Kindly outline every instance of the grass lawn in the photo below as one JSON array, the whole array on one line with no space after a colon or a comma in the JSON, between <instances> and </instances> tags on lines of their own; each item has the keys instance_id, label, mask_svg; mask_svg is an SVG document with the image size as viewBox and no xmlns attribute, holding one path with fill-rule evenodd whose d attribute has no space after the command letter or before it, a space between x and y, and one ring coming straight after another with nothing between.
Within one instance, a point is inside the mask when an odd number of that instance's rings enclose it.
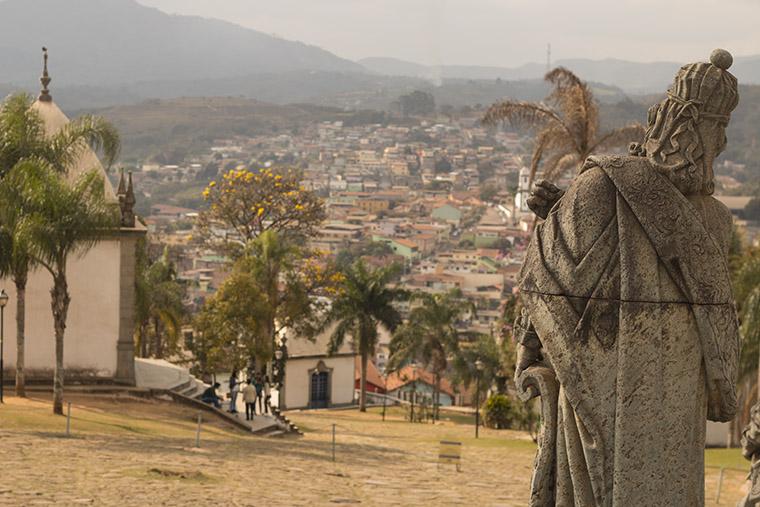
<instances>
[{"instance_id":1,"label":"grass lawn","mask_svg":"<svg viewBox=\"0 0 760 507\"><path fill-rule=\"evenodd\" d=\"M67 395L72 404L72 438L63 438L66 418L53 415L49 396L36 396L26 401L8 395L5 405L0 405L0 460L4 463L0 505L26 505L33 504L146 506L151 505L332 505L339 503L370 505L483 505L521 506L527 503L535 446L525 432L481 429L480 438L475 440L471 416L457 415L436 424L407 423L399 409L389 409L383 422L380 408L364 414L354 410L295 411L287 415L306 432L303 438L256 438L205 416L199 449L194 447L197 412L173 403L120 396ZM707 450L706 483L708 505L714 505L719 466L747 469L737 450ZM725 470L720 505L733 505L742 496L745 471ZM437 457L441 439L462 442L461 472L450 465L438 466ZM333 424L336 430L333 462Z\"/></svg>"}]
</instances>

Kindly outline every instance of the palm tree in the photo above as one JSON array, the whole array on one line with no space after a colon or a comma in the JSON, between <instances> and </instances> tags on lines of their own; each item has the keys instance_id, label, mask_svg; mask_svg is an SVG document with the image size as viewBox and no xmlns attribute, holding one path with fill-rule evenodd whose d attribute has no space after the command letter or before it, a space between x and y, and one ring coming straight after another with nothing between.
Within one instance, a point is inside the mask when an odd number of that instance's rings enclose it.
<instances>
[{"instance_id":1,"label":"palm tree","mask_svg":"<svg viewBox=\"0 0 760 507\"><path fill-rule=\"evenodd\" d=\"M500 346L491 334L481 334L473 344L466 348L462 348L458 354L454 356L452 364L453 370L453 380L467 388L479 378L483 386L492 386L496 383L498 385L505 372L515 370L511 364L513 362L511 340L507 338ZM482 371L476 370L476 363L479 359L483 365Z\"/></svg>"},{"instance_id":2,"label":"palm tree","mask_svg":"<svg viewBox=\"0 0 760 507\"><path fill-rule=\"evenodd\" d=\"M370 270L361 259L345 270L341 291L332 304L326 316L324 327L335 325L329 340L328 353L336 353L343 344L347 335L351 335L354 346L358 350L361 360L360 383L360 411L366 411L366 376L369 357L374 355L378 337L378 326L382 326L390 332L394 332L403 319L393 304L406 299L406 292L388 285L397 275L399 270L396 265Z\"/></svg>"},{"instance_id":3,"label":"palm tree","mask_svg":"<svg viewBox=\"0 0 760 507\"><path fill-rule=\"evenodd\" d=\"M0 277L11 277L16 289L16 339L17 349L15 371L15 386L16 396L25 397L25 304L26 288L29 271L34 268L34 263L25 247L20 241L14 240L18 233L18 223L12 210L3 209L0 205L0 248ZM4 194L10 189L0 189L0 195ZM0 188L4 183L0 181Z\"/></svg>"},{"instance_id":4,"label":"palm tree","mask_svg":"<svg viewBox=\"0 0 760 507\"><path fill-rule=\"evenodd\" d=\"M41 159L63 174L76 161L87 147L101 148L107 165L111 165L119 153L119 137L114 128L106 121L98 117L84 116L70 123L53 136L46 136L42 119L32 105L32 97L26 94L18 94L8 97L0 106L0 180L23 160ZM0 276L10 276L16 288L16 334L17 348L16 371L16 395L25 397L24 355L25 331L25 299L28 274L34 267L32 258L17 240L18 210L4 206L9 200L3 200L0 204L0 240L2 244L0 251Z\"/></svg>"},{"instance_id":5,"label":"palm tree","mask_svg":"<svg viewBox=\"0 0 760 507\"><path fill-rule=\"evenodd\" d=\"M390 352L389 369L394 370L406 361L419 360L424 368L432 372L434 377L433 416L437 420L440 397L440 386L442 378L449 366L449 358L459 354L459 342L461 334L457 326L465 314L472 311L472 305L464 300L458 290L443 294L433 294L419 293L412 296L412 300L422 303L411 310L408 321L397 330L390 343Z\"/></svg>"},{"instance_id":6,"label":"palm tree","mask_svg":"<svg viewBox=\"0 0 760 507\"><path fill-rule=\"evenodd\" d=\"M51 305L54 322L56 358L54 373L54 413L63 414L63 391L64 369L63 363L64 337L70 300L66 268L68 260L72 255L83 255L98 242L104 232L117 228L119 223L118 208L106 199L103 178L95 171L83 174L70 183L63 179L53 166L42 160L26 160L18 163L5 177L9 188L14 189L14 194L2 196L19 210L20 221L18 239L26 246L31 257L51 274L53 281L51 292Z\"/></svg>"},{"instance_id":7,"label":"palm tree","mask_svg":"<svg viewBox=\"0 0 760 507\"><path fill-rule=\"evenodd\" d=\"M66 173L82 156L89 147L102 153L102 160L107 168L111 166L118 156L120 149L120 142L118 133L112 125L101 117L85 115L70 122L53 135L46 135L43 121L39 114L32 106L33 102L29 94L16 94L7 98L0 107L0 179L20 161L36 158L43 160L59 173Z\"/></svg>"},{"instance_id":8,"label":"palm tree","mask_svg":"<svg viewBox=\"0 0 760 507\"><path fill-rule=\"evenodd\" d=\"M183 304L184 294L183 286L176 280L176 270L173 264L169 259L166 248L161 258L148 266L147 259L139 259L136 285L136 315L137 333L141 357L148 357L151 351L148 328L152 323L153 331L152 354L157 358L163 358L166 354L174 351L181 335L181 324L185 313Z\"/></svg>"},{"instance_id":9,"label":"palm tree","mask_svg":"<svg viewBox=\"0 0 760 507\"><path fill-rule=\"evenodd\" d=\"M532 184L539 166L543 160L543 178L548 181L557 181L565 171L573 166L579 168L588 156L600 150L626 145L643 137L644 129L640 124L634 123L598 136L599 124L598 106L588 85L567 68L559 67L547 73L545 78L553 87L553 92L546 98L549 104L509 100L497 103L489 107L482 120L485 125L495 125L505 120L517 126L524 125L537 129L531 162L529 183Z\"/></svg>"}]
</instances>

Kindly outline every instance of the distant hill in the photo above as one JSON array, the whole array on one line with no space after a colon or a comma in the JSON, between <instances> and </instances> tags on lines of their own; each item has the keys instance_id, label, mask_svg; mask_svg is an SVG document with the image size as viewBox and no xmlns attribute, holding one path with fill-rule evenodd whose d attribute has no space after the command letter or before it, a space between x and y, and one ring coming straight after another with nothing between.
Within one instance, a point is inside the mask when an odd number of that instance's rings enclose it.
<instances>
[{"instance_id":1,"label":"distant hill","mask_svg":"<svg viewBox=\"0 0 760 507\"><path fill-rule=\"evenodd\" d=\"M122 105L103 108L65 111L73 117L86 113L98 114L112 122L119 130L122 140L122 154L126 160L150 158L159 155L175 163L181 162L187 154L203 152L217 140L231 137L293 132L316 121L342 121L347 125L370 123L380 123L385 121L385 113L374 111L345 111L341 109L307 104L279 105L238 97L153 99L130 105Z\"/></svg>"},{"instance_id":2,"label":"distant hill","mask_svg":"<svg viewBox=\"0 0 760 507\"><path fill-rule=\"evenodd\" d=\"M50 63L53 85L110 87L169 80L184 81L227 78L256 74L299 71L364 72L361 66L317 47L298 42L284 40L227 22L190 16L170 15L130 0L0 0L0 82L34 87L41 70L41 45L49 46L51 58Z\"/></svg>"},{"instance_id":3,"label":"distant hill","mask_svg":"<svg viewBox=\"0 0 760 507\"><path fill-rule=\"evenodd\" d=\"M552 65L568 67L585 80L617 87L628 93L649 93L663 91L672 80L679 67L684 63L664 62L641 63L615 59L594 60L584 59L567 59L555 61ZM428 66L392 58L366 58L358 61L370 72L383 75L413 77L422 78L438 84L443 79L517 80L536 79L542 78L546 71L546 65L533 63L513 68L456 65ZM736 58L731 70L743 84L760 84L760 55Z\"/></svg>"}]
</instances>

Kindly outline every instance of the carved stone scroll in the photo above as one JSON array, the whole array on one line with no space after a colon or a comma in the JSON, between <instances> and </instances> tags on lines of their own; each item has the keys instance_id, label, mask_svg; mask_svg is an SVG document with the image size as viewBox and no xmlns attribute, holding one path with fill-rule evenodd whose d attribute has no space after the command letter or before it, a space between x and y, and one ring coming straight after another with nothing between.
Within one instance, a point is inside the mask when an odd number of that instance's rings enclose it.
<instances>
[{"instance_id":1,"label":"carved stone scroll","mask_svg":"<svg viewBox=\"0 0 760 507\"><path fill-rule=\"evenodd\" d=\"M543 366L533 366L524 370L516 380L518 395L523 402L527 402L536 397L541 397L541 418L542 424L538 439L538 447L531 484L531 496L529 506L534 507L553 506L555 502L556 444L559 385L553 372L550 368Z\"/></svg>"}]
</instances>

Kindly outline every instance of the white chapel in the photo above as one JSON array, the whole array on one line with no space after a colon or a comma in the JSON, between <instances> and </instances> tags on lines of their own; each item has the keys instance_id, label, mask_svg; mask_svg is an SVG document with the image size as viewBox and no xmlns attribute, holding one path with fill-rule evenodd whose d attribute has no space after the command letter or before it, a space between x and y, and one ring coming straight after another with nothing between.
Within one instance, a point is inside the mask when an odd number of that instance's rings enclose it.
<instances>
[{"instance_id":1,"label":"white chapel","mask_svg":"<svg viewBox=\"0 0 760 507\"><path fill-rule=\"evenodd\" d=\"M134 199L131 176L125 181L123 175L118 190L114 190L95 152L88 148L67 176L73 178L86 171L97 170L102 174L107 198L121 208L121 227L105 234L100 242L83 256L70 259L67 268L71 300L64 343L65 382L99 383L103 382L135 385L134 357L135 279L135 265L137 241L147 233L145 227L136 221L133 213ZM48 272L42 268L29 274L26 292L25 370L27 383L51 381L55 361L55 344L50 292L52 280ZM10 298L4 312L4 351L6 385L12 382L15 374L16 342L16 296L14 283L9 279L0 279L0 289L5 289ZM46 132L53 135L70 121L52 99L48 86L51 80L47 70L47 54L42 80L43 90L32 106L44 121Z\"/></svg>"}]
</instances>

